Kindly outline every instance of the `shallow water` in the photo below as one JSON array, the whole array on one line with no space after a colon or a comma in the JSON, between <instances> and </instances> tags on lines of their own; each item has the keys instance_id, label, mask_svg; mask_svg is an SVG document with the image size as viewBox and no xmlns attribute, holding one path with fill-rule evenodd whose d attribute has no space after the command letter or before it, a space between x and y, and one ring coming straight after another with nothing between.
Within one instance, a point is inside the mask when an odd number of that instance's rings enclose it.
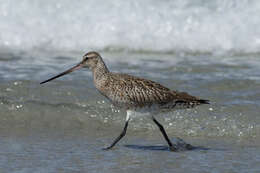
<instances>
[{"instance_id":1,"label":"shallow water","mask_svg":"<svg viewBox=\"0 0 260 173\"><path fill-rule=\"evenodd\" d=\"M80 1L56 0L34 1L28 0L12 1L0 0L0 167L0 172L15 172L19 173L38 172L90 172L94 173L105 172L109 173L122 172L200 172L228 173L232 172L245 173L260 172L260 118L259 114L260 98L260 31L260 0L216 0L212 1L198 0L186 0L158 1L154 0L132 1L115 0L111 1L94 0ZM171 140L175 143L177 136L197 148L190 151L170 152L159 130L151 120L144 117L131 120L126 136L112 151L103 151L102 148L110 144L121 131L125 120L125 112L115 108L97 92L92 82L91 72L84 69L43 85L39 85L40 82L67 69L80 61L83 54L92 49L100 52L111 71L127 73L156 81L172 89L186 92L211 101L211 105L205 105L189 110L181 110L158 115L158 119L164 126Z\"/></svg>"},{"instance_id":2,"label":"shallow water","mask_svg":"<svg viewBox=\"0 0 260 173\"><path fill-rule=\"evenodd\" d=\"M181 91L185 91L202 98L211 100L211 104L188 110L181 110L160 115L158 119L164 126L168 134L173 141L177 136L198 148L194 150L174 153L169 151L165 142L159 131L149 118L132 119L129 125L127 135L112 151L103 151L102 148L108 145L122 130L125 118L125 112L115 108L97 92L93 85L91 74L86 68L44 85L39 85L39 82L67 69L80 61L82 52L56 53L32 53L28 54L6 53L0 54L0 139L1 143L0 152L0 172L121 172L173 172L236 172L259 172L260 150L260 119L259 115L260 95L260 81L259 74L260 60L258 54L235 55L177 54L135 53L125 52L100 52L111 71L127 73L157 81L170 88Z\"/></svg>"}]
</instances>

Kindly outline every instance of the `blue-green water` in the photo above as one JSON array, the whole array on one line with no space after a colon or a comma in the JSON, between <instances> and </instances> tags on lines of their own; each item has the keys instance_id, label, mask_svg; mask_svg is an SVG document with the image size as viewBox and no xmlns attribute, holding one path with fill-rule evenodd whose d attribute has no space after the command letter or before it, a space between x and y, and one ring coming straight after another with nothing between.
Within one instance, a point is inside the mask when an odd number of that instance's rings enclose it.
<instances>
[{"instance_id":1,"label":"blue-green water","mask_svg":"<svg viewBox=\"0 0 260 173\"><path fill-rule=\"evenodd\" d=\"M142 172L199 172L229 173L234 172L243 173L260 172L260 118L259 114L260 98L260 31L260 0L216 0L212 1L198 0L160 0L127 1L115 0L111 1L93 0L80 1L58 0L33 1L29 0L10 1L0 0L0 168L0 172L30 173L85 172L89 173ZM164 126L172 141L178 137L195 146L199 146L196 150L173 153L168 151L166 143L158 129L151 120L143 117L131 121L125 138L112 151L103 151L102 147L109 145L121 131L125 120L125 112L115 108L97 92L92 82L91 71L83 69L44 85L39 85L40 82L63 71L79 62L83 54L92 50L100 52L111 71L127 73L159 82L169 88L180 91L184 91L204 99L209 99L212 103L189 110L181 110L159 115L158 119Z\"/></svg>"},{"instance_id":2,"label":"blue-green water","mask_svg":"<svg viewBox=\"0 0 260 173\"><path fill-rule=\"evenodd\" d=\"M260 123L259 110L260 80L258 71L260 62L258 55L228 56L161 54L145 53L116 53L100 52L111 71L119 71L154 80L170 88L188 92L199 97L211 100L211 104L188 110L182 110L159 115L158 119L164 126L168 134L173 141L178 136L194 146L200 146L196 150L173 153L167 150L167 145L158 129L151 120L143 117L134 119L130 122L126 137L112 150L103 152L102 148L110 144L121 131L125 120L125 114L123 110L119 111L115 108L97 92L93 85L91 74L86 68L44 85L39 85L39 82L60 72L77 63L80 59L80 53L73 53L57 56L46 54L44 61L38 62L37 58L44 55L33 57L14 55L10 58L6 55L1 55L0 114L0 139L1 143L0 152L0 162L1 172L126 172L173 172L188 172L260 172L259 155Z\"/></svg>"}]
</instances>

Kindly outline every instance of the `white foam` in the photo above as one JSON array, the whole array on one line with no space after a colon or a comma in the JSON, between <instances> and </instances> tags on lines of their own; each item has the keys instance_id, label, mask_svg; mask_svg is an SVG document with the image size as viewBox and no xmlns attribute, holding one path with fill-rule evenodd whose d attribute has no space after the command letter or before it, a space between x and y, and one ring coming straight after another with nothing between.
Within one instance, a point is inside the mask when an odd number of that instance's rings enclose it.
<instances>
[{"instance_id":1,"label":"white foam","mask_svg":"<svg viewBox=\"0 0 260 173\"><path fill-rule=\"evenodd\" d=\"M192 0L158 1L154 0L132 1L122 1L118 0L106 1L99 0L75 1L64 0L56 1L49 0L41 1L22 0L16 1L10 1L0 0L0 48L7 48L28 51L38 49L76 51L86 51L92 49L98 50L113 49L119 49L139 51L145 51L176 52L182 51L187 52L207 52L220 53L224 52L252 53L259 52L260 48L260 0L218 0L214 1Z\"/></svg>"}]
</instances>

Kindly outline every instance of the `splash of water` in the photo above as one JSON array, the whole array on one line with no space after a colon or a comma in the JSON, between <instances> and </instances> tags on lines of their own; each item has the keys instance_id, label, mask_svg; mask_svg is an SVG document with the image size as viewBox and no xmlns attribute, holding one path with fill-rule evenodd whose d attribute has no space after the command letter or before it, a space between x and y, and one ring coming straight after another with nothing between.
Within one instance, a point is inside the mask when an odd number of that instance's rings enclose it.
<instances>
[{"instance_id":1,"label":"splash of water","mask_svg":"<svg viewBox=\"0 0 260 173\"><path fill-rule=\"evenodd\" d=\"M72 2L68 0L60 1L52 1L50 0L33 2L29 0L13 1L8 1L0 0L0 24L1 28L0 39L0 48L4 49L8 48L29 51L37 49L49 50L84 51L92 49L99 50L117 50L167 52L183 52L224 53L228 52L243 53L254 53L259 52L260 44L260 32L258 28L260 27L260 1L256 0L218 0L214 1L192 0L158 1L153 0L135 1L119 1L121 0L109 1L93 0Z\"/></svg>"}]
</instances>

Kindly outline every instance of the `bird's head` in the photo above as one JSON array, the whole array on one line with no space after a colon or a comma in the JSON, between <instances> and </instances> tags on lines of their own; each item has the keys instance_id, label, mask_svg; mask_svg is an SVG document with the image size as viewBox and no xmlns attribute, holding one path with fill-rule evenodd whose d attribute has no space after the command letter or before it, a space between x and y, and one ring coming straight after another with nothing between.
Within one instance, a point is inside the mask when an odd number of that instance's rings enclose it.
<instances>
[{"instance_id":1,"label":"bird's head","mask_svg":"<svg viewBox=\"0 0 260 173\"><path fill-rule=\"evenodd\" d=\"M64 75L68 74L74 71L84 67L90 68L92 70L96 68L100 60L101 62L102 60L102 59L100 55L96 52L90 52L86 53L83 57L83 60L79 63L73 67L55 76L40 83L41 84L45 83L60 77Z\"/></svg>"},{"instance_id":2,"label":"bird's head","mask_svg":"<svg viewBox=\"0 0 260 173\"><path fill-rule=\"evenodd\" d=\"M91 69L97 68L96 67L98 63L101 59L101 56L96 52L89 52L87 53L83 56L82 64L83 62L84 66L85 67L87 67Z\"/></svg>"}]
</instances>

